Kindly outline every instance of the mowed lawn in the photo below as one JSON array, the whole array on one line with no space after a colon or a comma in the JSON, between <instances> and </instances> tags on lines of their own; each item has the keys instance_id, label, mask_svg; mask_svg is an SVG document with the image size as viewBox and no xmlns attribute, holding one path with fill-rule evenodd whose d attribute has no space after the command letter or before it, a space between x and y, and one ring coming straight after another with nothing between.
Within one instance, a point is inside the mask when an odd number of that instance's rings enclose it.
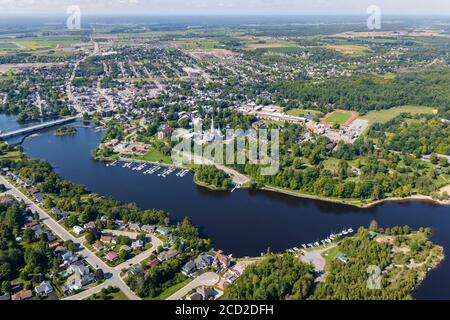
<instances>
[{"instance_id":1,"label":"mowed lawn","mask_svg":"<svg viewBox=\"0 0 450 320\"><path fill-rule=\"evenodd\" d=\"M172 158L169 156L164 155L160 152L157 150L153 148L150 148L148 152L145 155L137 157L138 160L143 160L151 162L157 162L159 161L167 164L171 164L172 162Z\"/></svg>"},{"instance_id":2,"label":"mowed lawn","mask_svg":"<svg viewBox=\"0 0 450 320\"><path fill-rule=\"evenodd\" d=\"M438 111L432 107L422 106L417 106L410 105L406 106L402 106L384 110L378 111L372 111L363 116L359 118L363 120L367 120L371 123L385 123L391 120L396 117L402 113L409 113L413 115L420 114L434 114Z\"/></svg>"},{"instance_id":3,"label":"mowed lawn","mask_svg":"<svg viewBox=\"0 0 450 320\"><path fill-rule=\"evenodd\" d=\"M352 116L352 114L350 113L335 111L331 116L326 119L323 120L326 122L333 123L341 125L346 123Z\"/></svg>"}]
</instances>

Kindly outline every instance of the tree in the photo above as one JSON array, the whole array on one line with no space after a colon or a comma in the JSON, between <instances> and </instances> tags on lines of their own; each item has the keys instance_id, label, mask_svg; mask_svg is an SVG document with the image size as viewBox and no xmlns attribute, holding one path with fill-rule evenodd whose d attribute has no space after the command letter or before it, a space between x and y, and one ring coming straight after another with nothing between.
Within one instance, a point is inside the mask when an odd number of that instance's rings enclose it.
<instances>
[{"instance_id":1,"label":"tree","mask_svg":"<svg viewBox=\"0 0 450 320\"><path fill-rule=\"evenodd\" d=\"M104 278L104 273L102 269L97 269L96 272L96 277L97 281L101 281L104 280L105 276Z\"/></svg>"},{"instance_id":2,"label":"tree","mask_svg":"<svg viewBox=\"0 0 450 320\"><path fill-rule=\"evenodd\" d=\"M68 240L64 242L64 247L69 251L74 252L76 251L76 247L75 243L71 240Z\"/></svg>"}]
</instances>

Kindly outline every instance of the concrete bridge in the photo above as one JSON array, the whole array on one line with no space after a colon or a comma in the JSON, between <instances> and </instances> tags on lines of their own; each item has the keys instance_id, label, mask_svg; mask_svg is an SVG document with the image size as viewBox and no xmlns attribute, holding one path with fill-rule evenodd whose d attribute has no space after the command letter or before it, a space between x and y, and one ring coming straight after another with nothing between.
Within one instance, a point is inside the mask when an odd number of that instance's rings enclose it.
<instances>
[{"instance_id":1,"label":"concrete bridge","mask_svg":"<svg viewBox=\"0 0 450 320\"><path fill-rule=\"evenodd\" d=\"M18 136L32 133L40 131L46 129L62 125L68 123L72 122L79 118L79 116L78 115L73 117L55 120L55 121L48 122L25 128L13 131L0 134L0 138L5 140L14 137Z\"/></svg>"}]
</instances>

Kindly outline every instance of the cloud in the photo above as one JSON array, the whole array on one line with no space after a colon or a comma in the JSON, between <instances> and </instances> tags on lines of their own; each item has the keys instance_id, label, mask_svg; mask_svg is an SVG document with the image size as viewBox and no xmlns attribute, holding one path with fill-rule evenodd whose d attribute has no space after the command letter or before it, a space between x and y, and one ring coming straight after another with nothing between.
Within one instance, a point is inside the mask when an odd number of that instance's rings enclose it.
<instances>
[{"instance_id":1,"label":"cloud","mask_svg":"<svg viewBox=\"0 0 450 320\"><path fill-rule=\"evenodd\" d=\"M391 14L450 14L450 0L444 0L315 0L0 0L0 13L21 13L25 14L38 13L52 14L65 12L65 8L71 5L79 5L83 12L91 14L99 13L104 14L165 14L169 15L180 14L288 14L296 15L307 14L365 14L367 7L371 5L379 5L384 13Z\"/></svg>"}]
</instances>

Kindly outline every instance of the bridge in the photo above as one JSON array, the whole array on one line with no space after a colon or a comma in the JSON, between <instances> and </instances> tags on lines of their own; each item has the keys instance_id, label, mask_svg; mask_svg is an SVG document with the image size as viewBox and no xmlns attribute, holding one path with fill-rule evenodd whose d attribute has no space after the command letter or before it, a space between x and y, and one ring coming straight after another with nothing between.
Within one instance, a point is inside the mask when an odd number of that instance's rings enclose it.
<instances>
[{"instance_id":1,"label":"bridge","mask_svg":"<svg viewBox=\"0 0 450 320\"><path fill-rule=\"evenodd\" d=\"M0 134L0 138L5 140L14 137L18 136L32 133L40 131L46 129L58 126L64 124L72 122L79 118L79 116L78 115L73 117L61 119L32 126L9 132Z\"/></svg>"}]
</instances>

